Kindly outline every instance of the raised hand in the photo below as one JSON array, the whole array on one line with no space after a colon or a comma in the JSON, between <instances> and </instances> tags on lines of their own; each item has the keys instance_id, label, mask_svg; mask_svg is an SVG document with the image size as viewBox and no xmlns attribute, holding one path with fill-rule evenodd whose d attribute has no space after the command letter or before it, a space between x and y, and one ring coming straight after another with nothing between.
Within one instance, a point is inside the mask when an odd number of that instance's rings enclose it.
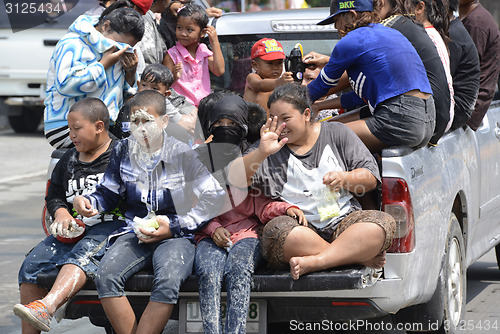
<instances>
[{"instance_id":1,"label":"raised hand","mask_svg":"<svg viewBox=\"0 0 500 334\"><path fill-rule=\"evenodd\" d=\"M289 138L284 138L279 141L279 136L283 130L286 125L285 123L278 125L278 119L275 115L273 118L269 118L266 122L262 127L260 133L260 143L258 149L262 155L268 156L277 152L285 145Z\"/></svg>"},{"instance_id":2,"label":"raised hand","mask_svg":"<svg viewBox=\"0 0 500 334\"><path fill-rule=\"evenodd\" d=\"M213 41L218 41L217 33L215 28L212 26L207 26L205 29L205 33L208 35L210 43L212 44L215 42Z\"/></svg>"},{"instance_id":3,"label":"raised hand","mask_svg":"<svg viewBox=\"0 0 500 334\"><path fill-rule=\"evenodd\" d=\"M135 71L137 67L138 63L138 59L135 49L133 53L129 52L127 52L123 53L121 59L122 65L125 71Z\"/></svg>"}]
</instances>

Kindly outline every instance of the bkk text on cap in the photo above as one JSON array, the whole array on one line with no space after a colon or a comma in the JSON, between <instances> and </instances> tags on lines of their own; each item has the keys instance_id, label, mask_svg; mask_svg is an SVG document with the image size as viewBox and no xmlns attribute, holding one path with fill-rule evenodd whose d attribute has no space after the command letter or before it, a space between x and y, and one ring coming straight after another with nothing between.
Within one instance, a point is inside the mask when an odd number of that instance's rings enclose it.
<instances>
[{"instance_id":1,"label":"bkk text on cap","mask_svg":"<svg viewBox=\"0 0 500 334\"><path fill-rule=\"evenodd\" d=\"M317 23L317 25L326 25L334 23L334 17L339 14L352 10L361 12L364 11L373 11L373 0L332 0L330 8L330 16L323 20Z\"/></svg>"},{"instance_id":2,"label":"bkk text on cap","mask_svg":"<svg viewBox=\"0 0 500 334\"><path fill-rule=\"evenodd\" d=\"M267 61L275 60L280 59L286 59L282 45L282 44L274 39L267 38L263 38L254 44L251 50L251 59L260 58Z\"/></svg>"}]
</instances>

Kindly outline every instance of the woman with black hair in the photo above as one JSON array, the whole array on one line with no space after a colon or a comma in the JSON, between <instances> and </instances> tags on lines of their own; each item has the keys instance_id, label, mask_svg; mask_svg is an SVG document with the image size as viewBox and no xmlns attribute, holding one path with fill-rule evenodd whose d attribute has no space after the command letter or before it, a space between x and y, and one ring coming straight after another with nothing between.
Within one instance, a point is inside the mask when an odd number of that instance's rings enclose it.
<instances>
[{"instance_id":1,"label":"woman with black hair","mask_svg":"<svg viewBox=\"0 0 500 334\"><path fill-rule=\"evenodd\" d=\"M389 214L375 210L363 210L355 197L372 190L380 183L380 175L377 163L361 140L346 126L337 122L314 122L311 117L311 106L306 87L295 84L286 84L276 88L269 98L268 103L271 117L261 129L261 141L252 146L249 153L233 162L229 167L228 178L231 185L243 188L251 185L266 196L298 206L304 214L295 216L285 215L274 218L266 224L262 233L262 254L272 268L285 268L289 265L292 278L297 279L307 273L355 263L379 269L385 265L385 252L391 245L395 229L395 221Z\"/></svg>"},{"instance_id":2,"label":"woman with black hair","mask_svg":"<svg viewBox=\"0 0 500 334\"><path fill-rule=\"evenodd\" d=\"M142 18L135 10L128 8L119 8L100 18L82 15L70 26L67 34L60 40L56 46L49 65L44 117L45 135L51 145L56 148L72 147L72 143L68 136L67 115L71 106L78 101L86 97L95 97L100 99L108 106L111 122L115 121L128 90L135 86L137 81L136 72L138 60L132 48L137 42L141 40L144 33L144 24Z\"/></svg>"},{"instance_id":3,"label":"woman with black hair","mask_svg":"<svg viewBox=\"0 0 500 334\"><path fill-rule=\"evenodd\" d=\"M423 25L427 33L436 47L445 70L448 86L450 93L450 119L445 129L445 132L450 129L453 121L455 105L453 83L450 66L450 62L449 51L447 45L449 41L449 24L448 15L449 5L448 0L406 0L407 9L410 13L415 14L415 19Z\"/></svg>"}]
</instances>

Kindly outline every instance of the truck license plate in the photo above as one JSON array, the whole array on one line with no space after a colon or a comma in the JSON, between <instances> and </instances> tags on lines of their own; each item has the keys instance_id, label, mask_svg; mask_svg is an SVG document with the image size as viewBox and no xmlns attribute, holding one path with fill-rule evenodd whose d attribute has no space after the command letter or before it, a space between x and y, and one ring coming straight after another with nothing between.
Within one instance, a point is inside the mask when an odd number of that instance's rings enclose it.
<instances>
[{"instance_id":1,"label":"truck license plate","mask_svg":"<svg viewBox=\"0 0 500 334\"><path fill-rule=\"evenodd\" d=\"M182 299L179 303L179 334L191 334L204 333L203 328L200 306L199 301L194 299ZM267 304L266 300L251 300L249 306L247 317L246 329L246 333L266 333L267 317ZM223 327L225 323L227 305L226 300L221 300L221 309Z\"/></svg>"}]
</instances>

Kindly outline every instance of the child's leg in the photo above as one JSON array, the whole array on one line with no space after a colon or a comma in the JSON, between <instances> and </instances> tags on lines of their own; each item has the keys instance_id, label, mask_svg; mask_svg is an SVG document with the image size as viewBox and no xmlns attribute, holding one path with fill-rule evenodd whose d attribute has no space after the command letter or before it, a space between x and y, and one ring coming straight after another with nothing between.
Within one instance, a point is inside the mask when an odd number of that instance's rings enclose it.
<instances>
[{"instance_id":1,"label":"child's leg","mask_svg":"<svg viewBox=\"0 0 500 334\"><path fill-rule=\"evenodd\" d=\"M216 334L221 333L220 308L221 297L220 297L223 272L227 256L226 250L217 246L211 239L205 238L200 241L196 247L195 260L195 272L198 279L201 312L203 321L204 332L210 334Z\"/></svg>"},{"instance_id":2,"label":"child's leg","mask_svg":"<svg viewBox=\"0 0 500 334\"><path fill-rule=\"evenodd\" d=\"M244 334L246 329L246 319L249 305L252 276L256 267L263 261L259 239L253 238L247 238L237 242L232 248L229 253L224 272L227 289L228 300L225 333Z\"/></svg>"},{"instance_id":3,"label":"child's leg","mask_svg":"<svg viewBox=\"0 0 500 334\"><path fill-rule=\"evenodd\" d=\"M119 297L104 297L100 299L105 312L107 317L111 324L115 333L136 333L137 328L137 324L134 312L126 296Z\"/></svg>"},{"instance_id":4,"label":"child's leg","mask_svg":"<svg viewBox=\"0 0 500 334\"><path fill-rule=\"evenodd\" d=\"M149 301L149 302L140 320L137 330L136 334L149 333L162 333L169 319L175 304L169 304L157 302Z\"/></svg>"},{"instance_id":5,"label":"child's leg","mask_svg":"<svg viewBox=\"0 0 500 334\"><path fill-rule=\"evenodd\" d=\"M30 252L24 260L19 271L18 280L20 287L20 304L15 305L13 310L16 315L22 319L22 332L28 334L41 333L36 327L38 322L43 322L46 326L50 327L51 316L48 312L46 307L39 303L33 304L33 313L28 307L30 303L37 301L45 297L48 293L47 289L37 286L37 277L39 273L55 270L57 262L68 253L72 251L73 245L60 243L52 236L48 236L34 248ZM33 316L24 316L24 314L33 314ZM19 312L16 308L23 310L23 312Z\"/></svg>"},{"instance_id":6,"label":"child's leg","mask_svg":"<svg viewBox=\"0 0 500 334\"><path fill-rule=\"evenodd\" d=\"M108 221L87 227L85 236L72 247L71 252L66 253L56 264L61 268L51 289L42 301L46 306L49 314L53 315L57 309L76 294L85 284L89 276L92 280L97 274L97 268L100 261L104 255L108 236L123 224L118 221Z\"/></svg>"},{"instance_id":7,"label":"child's leg","mask_svg":"<svg viewBox=\"0 0 500 334\"><path fill-rule=\"evenodd\" d=\"M20 304L26 305L36 300L42 299L47 293L47 289L42 288L35 284L28 283L24 283L20 285ZM41 332L30 324L24 320L22 320L22 334L37 334Z\"/></svg>"},{"instance_id":8,"label":"child's leg","mask_svg":"<svg viewBox=\"0 0 500 334\"><path fill-rule=\"evenodd\" d=\"M104 309L109 320L113 328L116 333L134 333L137 327L135 315L131 306L125 294L125 282L136 273L141 270L151 266L151 256L157 244L138 244L138 240L135 234L131 233L127 233L119 237L106 253L101 261L98 270L98 274L95 280L96 287Z\"/></svg>"},{"instance_id":9,"label":"child's leg","mask_svg":"<svg viewBox=\"0 0 500 334\"><path fill-rule=\"evenodd\" d=\"M58 308L75 295L85 284L87 280L87 277L84 271L79 267L73 264L67 264L62 266L50 292L42 299L47 308L48 313L52 316Z\"/></svg>"},{"instance_id":10,"label":"child's leg","mask_svg":"<svg viewBox=\"0 0 500 334\"><path fill-rule=\"evenodd\" d=\"M142 316L137 329L137 333L161 333L168 321L173 307L177 302L180 288L182 284L193 271L193 267L195 248L194 244L186 238L169 238L158 243L152 257L153 267L155 275L154 284L151 293L150 301Z\"/></svg>"}]
</instances>

